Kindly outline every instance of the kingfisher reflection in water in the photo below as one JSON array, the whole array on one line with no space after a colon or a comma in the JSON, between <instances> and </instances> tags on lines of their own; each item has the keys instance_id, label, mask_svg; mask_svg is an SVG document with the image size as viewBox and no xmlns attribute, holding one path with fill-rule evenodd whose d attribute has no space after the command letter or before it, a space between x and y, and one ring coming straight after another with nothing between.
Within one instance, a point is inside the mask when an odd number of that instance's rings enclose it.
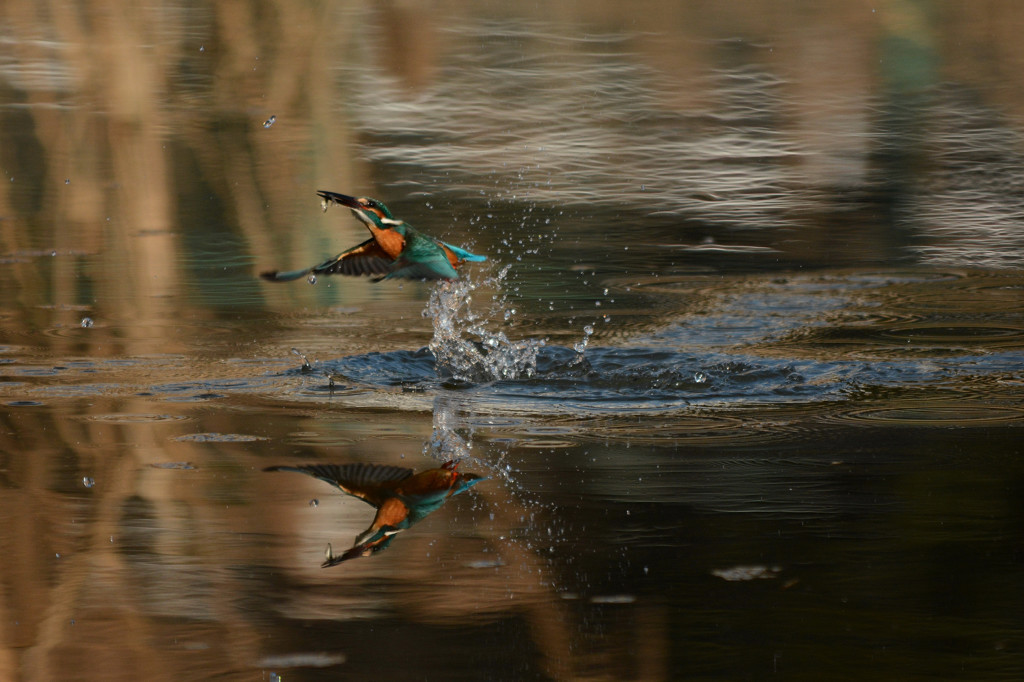
<instances>
[{"instance_id":1,"label":"kingfisher reflection in water","mask_svg":"<svg viewBox=\"0 0 1024 682\"><path fill-rule=\"evenodd\" d=\"M280 466L267 467L264 471L289 471L306 474L324 481L345 493L361 499L376 508L377 512L369 528L357 536L352 547L336 557L329 544L323 567L333 566L353 558L364 557L386 548L396 534L407 529L441 507L446 500L487 478L474 474L457 472L458 460L449 460L439 468L414 473L411 469L392 466L367 464Z\"/></svg>"}]
</instances>

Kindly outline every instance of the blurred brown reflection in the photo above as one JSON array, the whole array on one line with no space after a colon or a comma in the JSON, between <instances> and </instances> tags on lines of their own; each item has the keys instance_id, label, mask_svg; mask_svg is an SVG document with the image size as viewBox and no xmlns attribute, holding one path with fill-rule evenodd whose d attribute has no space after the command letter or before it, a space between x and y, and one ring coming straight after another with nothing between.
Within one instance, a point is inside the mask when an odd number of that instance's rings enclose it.
<instances>
[{"instance_id":1,"label":"blurred brown reflection","mask_svg":"<svg viewBox=\"0 0 1024 682\"><path fill-rule=\"evenodd\" d=\"M56 251L52 262L9 268L6 278L26 319L38 303L87 305L97 323L117 326L116 340L91 345L88 355L181 351L188 343L167 320L207 318L208 311L188 305L190 291L205 284L193 280L196 247L205 233L229 231L266 263L269 254L292 253L319 259L323 238L339 228L326 220L303 226L299 217L316 215L315 187L323 185L357 186L346 122L337 112L333 73L347 47L347 23L337 18L347 5L283 2L271 9L259 2L142 7L104 3L81 7L58 1L39 3L15 0L0 7L8 55L18 65L0 77L0 98L8 104L0 113L4 129L17 131L0 145L6 181L0 184L0 216L4 217L3 249L11 255L37 249ZM148 328L167 327L156 350ZM261 124L273 113L277 124L266 130ZM65 346L59 337L50 341L58 353ZM322 30L327 23L340 30Z\"/></svg>"}]
</instances>

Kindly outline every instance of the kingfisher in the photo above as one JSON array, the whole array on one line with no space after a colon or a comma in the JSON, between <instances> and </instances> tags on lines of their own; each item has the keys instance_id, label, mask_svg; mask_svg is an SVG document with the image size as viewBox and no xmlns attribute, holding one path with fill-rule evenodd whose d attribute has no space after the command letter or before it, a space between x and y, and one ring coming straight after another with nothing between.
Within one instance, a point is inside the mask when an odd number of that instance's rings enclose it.
<instances>
[{"instance_id":1,"label":"kingfisher","mask_svg":"<svg viewBox=\"0 0 1024 682\"><path fill-rule=\"evenodd\" d=\"M395 219L386 205L381 201L367 197L354 197L321 189L318 193L325 209L332 203L347 207L367 228L371 235L369 239L313 267L284 272L272 271L260 273L261 278L271 281L289 281L309 276L340 274L354 276L371 275L374 282L396 278L430 280L459 278L457 270L464 262L483 262L487 258L421 233L403 221Z\"/></svg>"},{"instance_id":2,"label":"kingfisher","mask_svg":"<svg viewBox=\"0 0 1024 682\"><path fill-rule=\"evenodd\" d=\"M386 465L360 464L313 464L298 466L269 466L264 471L288 471L310 475L331 485L345 493L363 500L376 508L377 512L370 526L356 537L353 546L340 555L334 555L329 544L322 568L336 565L353 558L364 557L386 548L396 534L407 529L441 507L447 499L468 489L487 478L470 473L457 472L458 460L450 460L438 468L415 473L411 469Z\"/></svg>"}]
</instances>

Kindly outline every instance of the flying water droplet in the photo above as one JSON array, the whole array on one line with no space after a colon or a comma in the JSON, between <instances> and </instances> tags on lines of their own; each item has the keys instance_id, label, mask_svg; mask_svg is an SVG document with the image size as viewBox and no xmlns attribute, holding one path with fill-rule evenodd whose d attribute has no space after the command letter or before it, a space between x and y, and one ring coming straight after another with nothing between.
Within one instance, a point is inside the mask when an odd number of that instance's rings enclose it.
<instances>
[{"instance_id":1,"label":"flying water droplet","mask_svg":"<svg viewBox=\"0 0 1024 682\"><path fill-rule=\"evenodd\" d=\"M593 326L587 324L584 328L584 336L580 341L574 344L574 350L582 357L589 343L589 340L594 331Z\"/></svg>"},{"instance_id":2,"label":"flying water droplet","mask_svg":"<svg viewBox=\"0 0 1024 682\"><path fill-rule=\"evenodd\" d=\"M309 505L312 508L317 508L319 504L319 500L315 498L314 498L310 500Z\"/></svg>"},{"instance_id":3,"label":"flying water droplet","mask_svg":"<svg viewBox=\"0 0 1024 682\"><path fill-rule=\"evenodd\" d=\"M87 476L82 479L83 485L87 488L91 488L95 486L95 480L92 478Z\"/></svg>"},{"instance_id":4,"label":"flying water droplet","mask_svg":"<svg viewBox=\"0 0 1024 682\"><path fill-rule=\"evenodd\" d=\"M83 317L80 324L84 328L90 328L94 326L94 321L89 317Z\"/></svg>"},{"instance_id":5,"label":"flying water droplet","mask_svg":"<svg viewBox=\"0 0 1024 682\"><path fill-rule=\"evenodd\" d=\"M311 285L315 285L317 282L317 278L315 274L310 274L307 279L308 283Z\"/></svg>"},{"instance_id":6,"label":"flying water droplet","mask_svg":"<svg viewBox=\"0 0 1024 682\"><path fill-rule=\"evenodd\" d=\"M271 115L263 124L264 129L265 128L270 128L276 121L276 115Z\"/></svg>"},{"instance_id":7,"label":"flying water droplet","mask_svg":"<svg viewBox=\"0 0 1024 682\"><path fill-rule=\"evenodd\" d=\"M307 357L300 351L296 348L292 348L291 352L301 358L303 364L300 369L303 372L308 372L312 371L312 366Z\"/></svg>"},{"instance_id":8,"label":"flying water droplet","mask_svg":"<svg viewBox=\"0 0 1024 682\"><path fill-rule=\"evenodd\" d=\"M696 383L701 384L706 383L708 379L707 374L701 371L694 372L693 378Z\"/></svg>"}]
</instances>

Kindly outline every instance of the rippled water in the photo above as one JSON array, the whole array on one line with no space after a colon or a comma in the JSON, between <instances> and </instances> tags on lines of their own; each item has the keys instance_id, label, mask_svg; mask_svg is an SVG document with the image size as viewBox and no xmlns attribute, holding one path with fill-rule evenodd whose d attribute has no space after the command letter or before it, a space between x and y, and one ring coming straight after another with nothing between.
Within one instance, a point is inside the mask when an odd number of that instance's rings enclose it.
<instances>
[{"instance_id":1,"label":"rippled water","mask_svg":"<svg viewBox=\"0 0 1024 682\"><path fill-rule=\"evenodd\" d=\"M1014 3L958 4L704 3L560 7L530 4L166 5L108 14L12 0L0 15L0 459L0 679L643 679L1020 679L1024 674L1021 427L1024 423L1024 291L1019 88L1013 87L1024 15ZM316 189L377 196L417 228L490 257L463 267L461 280L436 284L333 277L273 285L256 273L313 264L367 238L346 210L319 211ZM447 501L405 490L402 503L423 515L379 552L323 569L371 525L375 509L313 477L265 471L269 467L333 464L429 471L449 462L486 479Z\"/></svg>"}]
</instances>

